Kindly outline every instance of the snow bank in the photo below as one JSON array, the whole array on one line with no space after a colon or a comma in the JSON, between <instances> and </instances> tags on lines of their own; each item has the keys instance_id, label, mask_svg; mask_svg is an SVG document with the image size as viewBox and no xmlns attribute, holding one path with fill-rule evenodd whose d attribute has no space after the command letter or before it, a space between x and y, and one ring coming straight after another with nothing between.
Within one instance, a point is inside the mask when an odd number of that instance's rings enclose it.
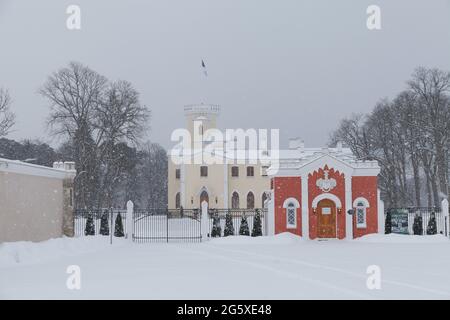
<instances>
[{"instance_id":1,"label":"snow bank","mask_svg":"<svg viewBox=\"0 0 450 320\"><path fill-rule=\"evenodd\" d=\"M0 244L0 267L5 267L24 264L38 263L59 258L63 256L73 256L79 254L93 252L111 247L109 241L109 237L99 236L93 237L68 238L67 237L51 239L46 241L40 242L21 241L17 242L9 242ZM124 239L113 238L113 245L119 245L125 243Z\"/></svg>"},{"instance_id":2,"label":"snow bank","mask_svg":"<svg viewBox=\"0 0 450 320\"><path fill-rule=\"evenodd\" d=\"M411 244L416 243L449 243L450 239L446 237L441 234L433 235L425 235L421 236L417 235L388 234L387 234L371 234L352 240L353 241L369 243L407 243Z\"/></svg>"},{"instance_id":3,"label":"snow bank","mask_svg":"<svg viewBox=\"0 0 450 320\"><path fill-rule=\"evenodd\" d=\"M213 244L223 244L227 245L246 244L244 245L251 244L292 244L304 241L301 237L293 234L289 232L285 232L272 236L262 236L258 237L244 236L233 236L217 238L212 238L210 242Z\"/></svg>"}]
</instances>

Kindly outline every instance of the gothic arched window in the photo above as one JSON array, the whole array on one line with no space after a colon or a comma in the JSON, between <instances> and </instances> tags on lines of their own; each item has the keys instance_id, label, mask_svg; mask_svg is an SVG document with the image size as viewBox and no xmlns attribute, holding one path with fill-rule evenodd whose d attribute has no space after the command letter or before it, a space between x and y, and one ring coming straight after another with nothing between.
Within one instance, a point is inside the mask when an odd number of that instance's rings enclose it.
<instances>
[{"instance_id":1,"label":"gothic arched window","mask_svg":"<svg viewBox=\"0 0 450 320\"><path fill-rule=\"evenodd\" d=\"M179 191L176 195L175 200L175 208L178 209L180 208L181 204L180 196L180 192Z\"/></svg>"},{"instance_id":2,"label":"gothic arched window","mask_svg":"<svg viewBox=\"0 0 450 320\"><path fill-rule=\"evenodd\" d=\"M234 193L233 191L232 198L232 209L238 209L239 207L239 194L235 191Z\"/></svg>"},{"instance_id":3,"label":"gothic arched window","mask_svg":"<svg viewBox=\"0 0 450 320\"><path fill-rule=\"evenodd\" d=\"M247 209L254 209L255 205L255 201L254 194L250 191L247 195Z\"/></svg>"}]
</instances>

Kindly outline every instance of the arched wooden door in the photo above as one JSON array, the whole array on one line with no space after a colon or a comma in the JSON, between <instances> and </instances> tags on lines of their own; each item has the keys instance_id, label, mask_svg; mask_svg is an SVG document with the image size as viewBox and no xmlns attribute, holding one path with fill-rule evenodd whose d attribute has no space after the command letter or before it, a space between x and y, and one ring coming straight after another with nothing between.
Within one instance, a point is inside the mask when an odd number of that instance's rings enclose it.
<instances>
[{"instance_id":1,"label":"arched wooden door","mask_svg":"<svg viewBox=\"0 0 450 320\"><path fill-rule=\"evenodd\" d=\"M208 208L209 206L209 197L208 193L204 190L203 190L200 195L200 203L199 208L201 208L201 203L202 205L203 201L206 201L208 204Z\"/></svg>"},{"instance_id":2,"label":"arched wooden door","mask_svg":"<svg viewBox=\"0 0 450 320\"><path fill-rule=\"evenodd\" d=\"M316 211L317 213L318 229L318 238L336 238L336 207L335 203L331 200L327 199L323 199L318 203Z\"/></svg>"}]
</instances>

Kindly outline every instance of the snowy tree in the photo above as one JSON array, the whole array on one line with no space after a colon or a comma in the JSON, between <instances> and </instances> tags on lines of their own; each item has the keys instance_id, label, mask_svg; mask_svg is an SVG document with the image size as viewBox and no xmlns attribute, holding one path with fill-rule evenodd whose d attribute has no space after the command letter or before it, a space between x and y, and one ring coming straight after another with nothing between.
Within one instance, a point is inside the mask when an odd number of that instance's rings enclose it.
<instances>
[{"instance_id":1,"label":"snowy tree","mask_svg":"<svg viewBox=\"0 0 450 320\"><path fill-rule=\"evenodd\" d=\"M221 229L220 218L217 211L216 210L213 214L213 225L211 233L211 237L221 237Z\"/></svg>"},{"instance_id":2,"label":"snowy tree","mask_svg":"<svg viewBox=\"0 0 450 320\"><path fill-rule=\"evenodd\" d=\"M423 222L422 217L418 214L416 214L414 218L413 227L413 231L414 235L423 235Z\"/></svg>"},{"instance_id":3,"label":"snowy tree","mask_svg":"<svg viewBox=\"0 0 450 320\"><path fill-rule=\"evenodd\" d=\"M225 221L224 236L224 237L232 235L234 235L234 229L231 212L227 212Z\"/></svg>"},{"instance_id":4,"label":"snowy tree","mask_svg":"<svg viewBox=\"0 0 450 320\"><path fill-rule=\"evenodd\" d=\"M108 210L104 210L104 211L101 217L100 232L101 235L109 235L109 215Z\"/></svg>"},{"instance_id":5,"label":"snowy tree","mask_svg":"<svg viewBox=\"0 0 450 320\"><path fill-rule=\"evenodd\" d=\"M427 229L426 231L427 235L433 235L437 234L437 227L435 214L433 211L430 216L429 223L428 221Z\"/></svg>"},{"instance_id":6,"label":"snowy tree","mask_svg":"<svg viewBox=\"0 0 450 320\"><path fill-rule=\"evenodd\" d=\"M262 236L262 223L261 219L260 210L256 208L256 212L254 217L252 233L251 236L253 237Z\"/></svg>"},{"instance_id":7,"label":"snowy tree","mask_svg":"<svg viewBox=\"0 0 450 320\"><path fill-rule=\"evenodd\" d=\"M121 213L117 214L115 221L115 225L114 236L117 237L124 237L124 230L122 218Z\"/></svg>"},{"instance_id":8,"label":"snowy tree","mask_svg":"<svg viewBox=\"0 0 450 320\"><path fill-rule=\"evenodd\" d=\"M391 234L392 232L392 220L391 213L389 211L386 213L385 220L385 234Z\"/></svg>"},{"instance_id":9,"label":"snowy tree","mask_svg":"<svg viewBox=\"0 0 450 320\"><path fill-rule=\"evenodd\" d=\"M5 136L9 133L9 131L14 124L15 122L15 117L14 113L11 112L10 107L12 101L8 91L6 89L0 88L0 137Z\"/></svg>"},{"instance_id":10,"label":"snowy tree","mask_svg":"<svg viewBox=\"0 0 450 320\"><path fill-rule=\"evenodd\" d=\"M86 221L85 229L84 233L86 236L91 235L95 235L95 227L93 213L91 212L89 212Z\"/></svg>"},{"instance_id":11,"label":"snowy tree","mask_svg":"<svg viewBox=\"0 0 450 320\"><path fill-rule=\"evenodd\" d=\"M241 220L239 232L239 235L243 235L248 236L250 235L249 227L248 225L247 218L244 213Z\"/></svg>"}]
</instances>

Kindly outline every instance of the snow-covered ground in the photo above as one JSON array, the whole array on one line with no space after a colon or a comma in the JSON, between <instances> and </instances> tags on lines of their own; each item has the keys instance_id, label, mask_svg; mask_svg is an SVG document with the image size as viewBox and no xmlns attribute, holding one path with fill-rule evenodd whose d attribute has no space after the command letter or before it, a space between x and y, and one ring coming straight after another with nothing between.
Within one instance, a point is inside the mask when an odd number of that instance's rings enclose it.
<instances>
[{"instance_id":1,"label":"snow-covered ground","mask_svg":"<svg viewBox=\"0 0 450 320\"><path fill-rule=\"evenodd\" d=\"M113 245L109 245L109 237L92 237L55 239L40 243L19 242L0 245L0 298L51 299L113 298L126 299L313 299L317 298L358 299L450 299L450 240L440 235L432 236L374 235L351 241L305 241L291 234L283 234L272 237L253 238L240 236L216 239L201 243L159 243L131 244L124 240L114 239ZM69 276L66 272L68 265L78 265L81 269L81 290L69 290L65 284ZM369 265L378 265L381 271L381 290L368 290L366 283L369 276L366 272Z\"/></svg>"}]
</instances>

